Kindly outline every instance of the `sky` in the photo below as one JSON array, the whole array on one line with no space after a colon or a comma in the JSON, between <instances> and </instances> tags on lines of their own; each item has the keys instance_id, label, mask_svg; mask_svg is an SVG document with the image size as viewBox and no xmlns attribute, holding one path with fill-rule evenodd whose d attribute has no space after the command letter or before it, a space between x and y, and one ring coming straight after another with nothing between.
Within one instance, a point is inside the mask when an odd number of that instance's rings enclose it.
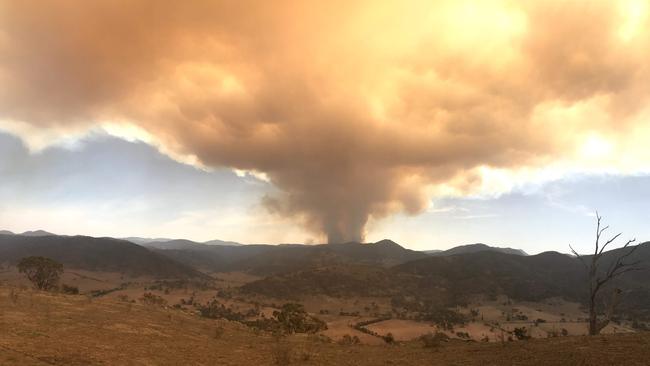
<instances>
[{"instance_id":1,"label":"sky","mask_svg":"<svg viewBox=\"0 0 650 366\"><path fill-rule=\"evenodd\" d=\"M650 136L650 3L644 0L614 1L250 1L63 1L7 1L0 2L0 228L16 231L42 229L63 234L189 238L195 240L223 239L249 243L319 243L391 239L412 249L441 249L477 242L521 248L532 253L548 250L567 251L568 243L585 252L592 244L596 209L616 232L643 240L650 240L650 148L647 143Z\"/></svg>"}]
</instances>

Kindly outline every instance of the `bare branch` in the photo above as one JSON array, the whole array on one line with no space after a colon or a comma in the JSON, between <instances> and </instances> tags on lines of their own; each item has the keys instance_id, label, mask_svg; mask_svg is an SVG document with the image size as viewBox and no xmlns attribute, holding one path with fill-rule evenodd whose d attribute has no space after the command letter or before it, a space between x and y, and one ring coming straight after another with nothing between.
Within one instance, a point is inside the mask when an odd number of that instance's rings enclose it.
<instances>
[{"instance_id":1,"label":"bare branch","mask_svg":"<svg viewBox=\"0 0 650 366\"><path fill-rule=\"evenodd\" d=\"M607 271L608 275L611 273L614 273L617 269L623 267L631 265L629 264L625 264L624 261L627 258L632 254L638 249L638 244L637 246L630 247L632 248L625 254L620 256L612 263ZM621 248L622 250L628 247L628 246L636 241L636 239L632 239L627 241L625 245Z\"/></svg>"},{"instance_id":2,"label":"bare branch","mask_svg":"<svg viewBox=\"0 0 650 366\"><path fill-rule=\"evenodd\" d=\"M600 227L601 225L601 218L598 213L598 211L596 211L597 224L596 233L596 239L594 256L597 255L599 248L599 241L601 233ZM597 258L593 258L592 261L595 261L596 259Z\"/></svg>"},{"instance_id":3,"label":"bare branch","mask_svg":"<svg viewBox=\"0 0 650 366\"><path fill-rule=\"evenodd\" d=\"M639 271L645 269L642 267L633 267L641 262L639 261L638 261L634 263L636 264L630 264L630 267L627 267L620 271L621 272L617 272L611 277L613 278L617 277L623 274L628 272Z\"/></svg>"},{"instance_id":4,"label":"bare branch","mask_svg":"<svg viewBox=\"0 0 650 366\"><path fill-rule=\"evenodd\" d=\"M608 228L609 230L609 226L605 226L604 228L600 229L599 234L600 237L604 231L605 232Z\"/></svg>"},{"instance_id":5,"label":"bare branch","mask_svg":"<svg viewBox=\"0 0 650 366\"><path fill-rule=\"evenodd\" d=\"M638 249L638 245L634 245L628 253L621 257L621 259L624 259L633 253ZM626 243L621 249L625 249L626 248L631 244L635 243L636 242L636 238L629 240Z\"/></svg>"},{"instance_id":6,"label":"bare branch","mask_svg":"<svg viewBox=\"0 0 650 366\"><path fill-rule=\"evenodd\" d=\"M577 258L578 258L585 268L586 269L588 269L588 266L586 262L585 262L583 257L575 251L573 247L569 244L569 246L572 252L575 256Z\"/></svg>"},{"instance_id":7,"label":"bare branch","mask_svg":"<svg viewBox=\"0 0 650 366\"><path fill-rule=\"evenodd\" d=\"M599 254L602 254L606 247L614 241L623 234L621 233L619 233L613 237L606 242L601 248L599 252Z\"/></svg>"}]
</instances>

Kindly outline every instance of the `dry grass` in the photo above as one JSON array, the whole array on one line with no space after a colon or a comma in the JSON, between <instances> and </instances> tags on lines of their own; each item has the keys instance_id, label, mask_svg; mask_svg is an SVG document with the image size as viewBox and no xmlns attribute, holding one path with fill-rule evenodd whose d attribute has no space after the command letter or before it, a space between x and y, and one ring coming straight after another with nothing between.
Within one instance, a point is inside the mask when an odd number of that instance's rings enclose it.
<instances>
[{"instance_id":1,"label":"dry grass","mask_svg":"<svg viewBox=\"0 0 650 366\"><path fill-rule=\"evenodd\" d=\"M434 350L423 347L422 342L404 342L396 346L342 345L307 336L289 336L280 342L264 332L257 333L237 323L200 318L195 315L181 311L140 304L128 304L114 300L101 298L88 302L85 297L45 293L18 289L0 288L0 365L274 365L289 360L290 364L311 365L548 365L646 365L650 356L650 334L625 334L594 337L564 337L507 343L468 343L456 341L446 342ZM217 337L215 329L222 329L223 333ZM285 347L286 352L277 347Z\"/></svg>"},{"instance_id":2,"label":"dry grass","mask_svg":"<svg viewBox=\"0 0 650 366\"><path fill-rule=\"evenodd\" d=\"M283 366L290 365L292 360L292 351L291 344L287 342L279 341L272 348L271 353L273 364L279 366Z\"/></svg>"}]
</instances>

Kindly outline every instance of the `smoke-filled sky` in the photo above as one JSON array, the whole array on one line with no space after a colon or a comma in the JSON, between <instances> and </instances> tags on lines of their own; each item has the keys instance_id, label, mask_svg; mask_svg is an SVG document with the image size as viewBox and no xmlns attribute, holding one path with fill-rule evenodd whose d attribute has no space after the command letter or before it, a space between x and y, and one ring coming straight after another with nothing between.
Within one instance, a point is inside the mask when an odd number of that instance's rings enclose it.
<instances>
[{"instance_id":1,"label":"smoke-filled sky","mask_svg":"<svg viewBox=\"0 0 650 366\"><path fill-rule=\"evenodd\" d=\"M593 210L599 208L615 227L648 237L650 177L650 3L646 0L614 1L171 1L7 1L0 3L0 227L17 230L40 227L66 233L220 238L249 242L335 242L372 240L385 235L416 249L443 247L464 242L484 241L521 247L530 251L564 247L570 239L590 241Z\"/></svg>"}]
</instances>

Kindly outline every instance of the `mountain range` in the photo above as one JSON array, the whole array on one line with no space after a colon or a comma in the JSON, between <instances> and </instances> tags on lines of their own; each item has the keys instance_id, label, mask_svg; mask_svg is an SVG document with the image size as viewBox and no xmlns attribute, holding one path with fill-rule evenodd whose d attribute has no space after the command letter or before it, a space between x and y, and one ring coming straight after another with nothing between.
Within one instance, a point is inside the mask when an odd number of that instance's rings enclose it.
<instances>
[{"instance_id":1,"label":"mountain range","mask_svg":"<svg viewBox=\"0 0 650 366\"><path fill-rule=\"evenodd\" d=\"M0 230L0 235L13 235L28 236L35 237L50 236L54 236L57 235L43 230L27 231L26 231L22 233L16 234L10 231L6 230Z\"/></svg>"},{"instance_id":2,"label":"mountain range","mask_svg":"<svg viewBox=\"0 0 650 366\"><path fill-rule=\"evenodd\" d=\"M310 245L287 244L279 245L242 245L219 241L208 244L184 240L141 241L141 245L123 239L46 235L0 234L0 263L16 263L23 257L35 255L50 257L62 263L64 267L152 276L158 278L208 278L209 273L239 271L261 276L259 280L243 285L241 291L274 297L295 298L311 295L346 296L390 296L396 303L406 307L427 304L449 305L466 303L474 295L490 296L505 295L515 299L534 301L551 297L561 297L575 301L583 301L586 295L586 274L581 262L575 257L555 252L548 252L532 255L516 249L491 247L484 244L472 244L435 252L423 252L407 249L390 240L364 244L358 243ZM624 307L650 315L650 284L647 280L649 273L647 264L645 270L627 273L616 279L612 285L623 290L625 295ZM650 263L650 243L643 243L628 260ZM601 268L607 268L624 249L615 249L605 253Z\"/></svg>"},{"instance_id":3,"label":"mountain range","mask_svg":"<svg viewBox=\"0 0 650 366\"><path fill-rule=\"evenodd\" d=\"M120 272L136 276L144 275L160 278L208 278L205 274L165 256L151 251L143 247L124 240L109 238L96 238L84 236L66 236L46 235L36 236L14 235L0 235L0 263L16 264L22 258L30 256L42 256L51 258L63 264L66 268L83 269L93 271Z\"/></svg>"}]
</instances>

